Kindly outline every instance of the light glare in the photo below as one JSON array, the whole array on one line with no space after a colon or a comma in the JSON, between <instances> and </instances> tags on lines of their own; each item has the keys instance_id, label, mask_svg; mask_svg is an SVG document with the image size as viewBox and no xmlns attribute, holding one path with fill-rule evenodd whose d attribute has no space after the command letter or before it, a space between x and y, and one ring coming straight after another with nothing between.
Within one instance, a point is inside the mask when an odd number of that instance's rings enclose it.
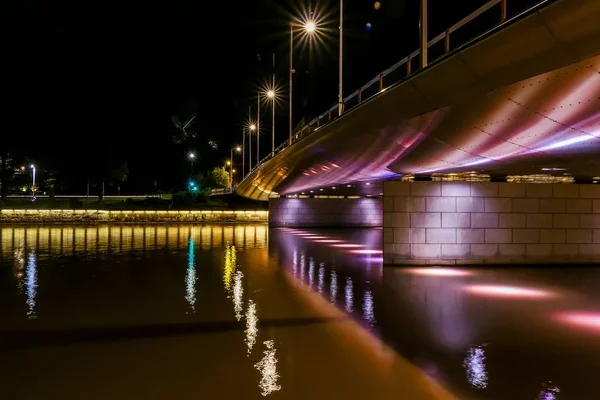
<instances>
[{"instance_id":1,"label":"light glare","mask_svg":"<svg viewBox=\"0 0 600 400\"><path fill-rule=\"evenodd\" d=\"M538 299L552 297L552 293L546 291L521 287L496 285L469 285L471 286L466 286L464 290L470 293L483 296L494 297L502 297L523 298Z\"/></svg>"}]
</instances>

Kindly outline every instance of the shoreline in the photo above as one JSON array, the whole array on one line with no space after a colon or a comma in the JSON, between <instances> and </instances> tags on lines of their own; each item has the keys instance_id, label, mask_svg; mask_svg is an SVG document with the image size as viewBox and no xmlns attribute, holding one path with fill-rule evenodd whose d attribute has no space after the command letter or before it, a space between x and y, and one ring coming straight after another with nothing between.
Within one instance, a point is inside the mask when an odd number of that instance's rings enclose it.
<instances>
[{"instance_id":1,"label":"shoreline","mask_svg":"<svg viewBox=\"0 0 600 400\"><path fill-rule=\"evenodd\" d=\"M0 209L0 224L24 224L31 223L42 224L51 223L84 224L107 223L236 223L244 222L253 223L268 222L268 211L263 210L131 210L65 209Z\"/></svg>"}]
</instances>

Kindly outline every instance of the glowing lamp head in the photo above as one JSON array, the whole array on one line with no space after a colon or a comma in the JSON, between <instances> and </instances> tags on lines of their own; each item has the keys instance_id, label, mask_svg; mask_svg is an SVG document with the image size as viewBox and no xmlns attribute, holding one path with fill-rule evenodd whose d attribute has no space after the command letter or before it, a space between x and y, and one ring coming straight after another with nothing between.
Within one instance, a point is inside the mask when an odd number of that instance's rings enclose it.
<instances>
[{"instance_id":1,"label":"glowing lamp head","mask_svg":"<svg viewBox=\"0 0 600 400\"><path fill-rule=\"evenodd\" d=\"M275 92L273 90L269 90L267 93L267 96L270 98L274 98L275 96Z\"/></svg>"},{"instance_id":2,"label":"glowing lamp head","mask_svg":"<svg viewBox=\"0 0 600 400\"><path fill-rule=\"evenodd\" d=\"M228 161L226 163L228 166L232 164L230 163L232 162Z\"/></svg>"},{"instance_id":3,"label":"glowing lamp head","mask_svg":"<svg viewBox=\"0 0 600 400\"><path fill-rule=\"evenodd\" d=\"M32 164L31 163L30 168L35 169L35 166Z\"/></svg>"},{"instance_id":4,"label":"glowing lamp head","mask_svg":"<svg viewBox=\"0 0 600 400\"><path fill-rule=\"evenodd\" d=\"M316 29L316 25L314 21L308 21L305 25L304 27L306 32L311 33L313 33Z\"/></svg>"},{"instance_id":5,"label":"glowing lamp head","mask_svg":"<svg viewBox=\"0 0 600 400\"><path fill-rule=\"evenodd\" d=\"M238 152L242 151L241 150L241 148L239 145L238 148L237 146L235 150Z\"/></svg>"},{"instance_id":6,"label":"glowing lamp head","mask_svg":"<svg viewBox=\"0 0 600 400\"><path fill-rule=\"evenodd\" d=\"M253 131L256 130L256 126L255 124L251 124L249 128L252 132Z\"/></svg>"},{"instance_id":7,"label":"glowing lamp head","mask_svg":"<svg viewBox=\"0 0 600 400\"><path fill-rule=\"evenodd\" d=\"M194 153L190 153L189 156L190 159L194 159L195 158L195 154Z\"/></svg>"}]
</instances>

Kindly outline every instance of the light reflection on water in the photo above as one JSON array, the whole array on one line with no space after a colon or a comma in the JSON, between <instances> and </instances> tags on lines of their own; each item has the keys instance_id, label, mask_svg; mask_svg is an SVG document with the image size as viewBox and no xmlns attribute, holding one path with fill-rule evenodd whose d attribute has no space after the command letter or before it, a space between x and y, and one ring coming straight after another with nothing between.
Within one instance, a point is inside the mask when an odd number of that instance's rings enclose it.
<instances>
[{"instance_id":1,"label":"light reflection on water","mask_svg":"<svg viewBox=\"0 0 600 400\"><path fill-rule=\"evenodd\" d=\"M309 290L315 291L341 310L345 310L365 327L419 367L435 372L436 379L470 395L476 394L491 399L522 398L567 399L594 398L595 393L580 382L592 381L600 365L599 322L600 308L600 270L594 268L569 270L534 268L490 269L472 268L383 268L377 258L364 256L375 253L381 242L381 230L291 235L289 230L269 230L265 225L213 226L117 226L84 226L0 227L0 293L14 301L9 306L28 324L39 324L61 312L63 303L53 304L65 289L69 295L81 285L77 300L85 305L82 309L89 314L87 299L124 288L116 313L139 297L145 300L125 311L127 322L147 307L151 315L162 307L171 315L179 313L190 319L197 318L212 307L213 297L208 301L203 289L217 289L229 318L239 326L240 353L250 360L247 368L257 376L256 384L262 393L284 392L285 372L277 362L277 357L287 361L288 354L271 329L263 329L265 303L260 294L260 281L253 272L269 268L268 253L277 266L288 271ZM60 269L69 259L74 286L57 286L57 281L66 280ZM162 273L155 287L145 286L155 273ZM106 262L112 263L101 278L96 277ZM167 288L165 292L155 298L155 289ZM9 321L3 313L0 325L7 326ZM540 382L555 381L540 389ZM174 277L173 291L169 285L169 277ZM366 250L358 253L350 251L357 248ZM135 262L142 270L129 265Z\"/></svg>"},{"instance_id":2,"label":"light reflection on water","mask_svg":"<svg viewBox=\"0 0 600 400\"><path fill-rule=\"evenodd\" d=\"M339 309L344 310L397 351L435 379L456 391L459 398L490 399L524 399L533 398L559 400L595 398L597 394L590 384L600 367L600 311L600 268L546 268L542 266L501 268L462 267L454 268L426 267L422 268L382 267L377 258L368 255L378 254L380 239L373 230L359 230L355 232L332 230L305 231L298 235L294 229L272 229L270 247L276 250L278 263L285 269L296 258L314 260L319 267L316 288L312 289L313 276L306 277L302 270L290 269L291 273L309 289L315 290ZM547 384L540 390L540 381L550 380L557 383ZM295 256L285 250L293 248Z\"/></svg>"},{"instance_id":3,"label":"light reflection on water","mask_svg":"<svg viewBox=\"0 0 600 400\"><path fill-rule=\"evenodd\" d=\"M186 295L185 297L192 309L192 312L195 312L196 292L196 272L194 258L194 239L190 236L189 240L188 261L188 266L186 276Z\"/></svg>"},{"instance_id":4,"label":"light reflection on water","mask_svg":"<svg viewBox=\"0 0 600 400\"><path fill-rule=\"evenodd\" d=\"M27 298L26 303L28 307L27 313L28 319L35 319L36 317L35 304L36 306L36 296L38 284L37 281L37 266L36 253L32 250L30 254L26 272L26 288Z\"/></svg>"}]
</instances>

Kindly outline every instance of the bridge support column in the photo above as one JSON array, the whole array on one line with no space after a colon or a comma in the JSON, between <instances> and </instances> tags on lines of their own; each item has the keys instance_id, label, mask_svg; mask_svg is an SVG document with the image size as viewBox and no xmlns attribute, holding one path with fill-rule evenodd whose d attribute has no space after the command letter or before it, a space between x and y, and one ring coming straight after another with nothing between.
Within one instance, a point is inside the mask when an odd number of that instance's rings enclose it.
<instances>
[{"instance_id":1,"label":"bridge support column","mask_svg":"<svg viewBox=\"0 0 600 400\"><path fill-rule=\"evenodd\" d=\"M382 198L274 198L269 200L269 226L275 227L382 227L383 203Z\"/></svg>"},{"instance_id":2,"label":"bridge support column","mask_svg":"<svg viewBox=\"0 0 600 400\"><path fill-rule=\"evenodd\" d=\"M414 182L388 181L384 183L383 251L385 264L520 264L524 263L539 264L559 263L564 264L600 263L600 185L586 184L532 184L488 182Z\"/></svg>"}]
</instances>

